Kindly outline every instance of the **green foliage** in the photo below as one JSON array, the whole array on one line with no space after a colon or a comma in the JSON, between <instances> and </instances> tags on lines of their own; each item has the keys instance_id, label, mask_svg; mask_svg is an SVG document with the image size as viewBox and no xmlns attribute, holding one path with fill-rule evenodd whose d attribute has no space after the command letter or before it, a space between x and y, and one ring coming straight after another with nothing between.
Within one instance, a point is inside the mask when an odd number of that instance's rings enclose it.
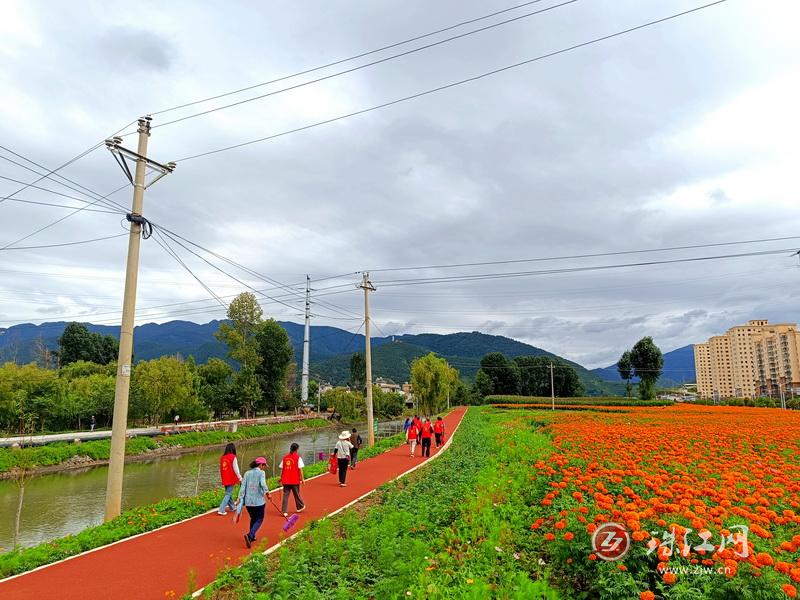
<instances>
[{"instance_id":1,"label":"green foliage","mask_svg":"<svg viewBox=\"0 0 800 600\"><path fill-rule=\"evenodd\" d=\"M67 325L58 341L59 345L59 365L67 365L79 361L91 362L103 365L109 364L117 359L119 348L118 340L112 336L104 336L98 333L91 333L85 325L73 322Z\"/></svg>"},{"instance_id":2,"label":"green foliage","mask_svg":"<svg viewBox=\"0 0 800 600\"><path fill-rule=\"evenodd\" d=\"M482 404L485 397L494 393L494 385L493 381L484 370L479 370L476 375L473 387L473 395L477 404Z\"/></svg>"},{"instance_id":3,"label":"green foliage","mask_svg":"<svg viewBox=\"0 0 800 600\"><path fill-rule=\"evenodd\" d=\"M210 358L208 362L196 368L196 374L199 380L198 391L199 398L203 404L211 410L215 418L227 414L236 407L232 387L233 370L228 363L218 358Z\"/></svg>"},{"instance_id":4,"label":"green foliage","mask_svg":"<svg viewBox=\"0 0 800 600\"><path fill-rule=\"evenodd\" d=\"M454 375L446 360L438 357L432 352L425 356L417 359L411 364L411 383L418 410L421 414L430 415L434 414L444 407L446 396L457 380L457 371Z\"/></svg>"},{"instance_id":5,"label":"green foliage","mask_svg":"<svg viewBox=\"0 0 800 600\"><path fill-rule=\"evenodd\" d=\"M555 405L613 406L628 407L642 406L649 407L655 407L670 406L675 403L670 400L654 400L650 401L630 400L619 397L597 398L599 397L577 397L575 398L555 398ZM550 396L542 397L510 395L491 395L484 399L486 404L543 404L550 405L552 401Z\"/></svg>"},{"instance_id":6,"label":"green foliage","mask_svg":"<svg viewBox=\"0 0 800 600\"><path fill-rule=\"evenodd\" d=\"M631 380L633 377L634 367L631 358L631 351L626 349L621 356L617 364L617 369L620 376L626 383L626 393L627 397L631 398L632 387Z\"/></svg>"},{"instance_id":7,"label":"green foliage","mask_svg":"<svg viewBox=\"0 0 800 600\"><path fill-rule=\"evenodd\" d=\"M582 396L585 390L575 370L570 364L557 358L545 356L523 356L514 358L514 362L518 367L520 375L520 394L528 396L543 396L551 394L551 378L550 365L553 365L552 379L555 390L555 396L562 397Z\"/></svg>"},{"instance_id":8,"label":"green foliage","mask_svg":"<svg viewBox=\"0 0 800 600\"><path fill-rule=\"evenodd\" d=\"M231 323L221 322L215 337L227 345L229 350L228 356L241 366L234 377L233 386L234 396L239 399L241 409L246 417L250 416L254 408L259 405L262 397L262 391L258 381L256 370L261 361L256 334L262 319L263 313L253 293L245 292L233 299L228 307L227 316Z\"/></svg>"},{"instance_id":9,"label":"green foliage","mask_svg":"<svg viewBox=\"0 0 800 600\"><path fill-rule=\"evenodd\" d=\"M373 409L375 416L386 418L393 418L402 414L405 408L405 399L402 394L394 392L384 392L378 385L373 385Z\"/></svg>"},{"instance_id":10,"label":"green foliage","mask_svg":"<svg viewBox=\"0 0 800 600\"><path fill-rule=\"evenodd\" d=\"M362 419L365 414L365 401L363 396L359 393L348 391L343 388L336 388L327 391L323 395L323 403L329 408L334 408L336 413L340 414L344 420L351 421Z\"/></svg>"},{"instance_id":11,"label":"green foliage","mask_svg":"<svg viewBox=\"0 0 800 600\"><path fill-rule=\"evenodd\" d=\"M498 352L493 352L484 356L480 362L480 370L484 372L492 383L492 393L499 394L516 394L520 392L521 378L519 368L513 361L509 361L504 355Z\"/></svg>"},{"instance_id":12,"label":"green foliage","mask_svg":"<svg viewBox=\"0 0 800 600\"><path fill-rule=\"evenodd\" d=\"M186 421L207 416L204 409L195 396L192 376L186 364L178 359L169 356L149 361L142 361L135 366L131 383L132 391L131 413L134 417L143 418L147 423L154 425L162 422L165 416L171 414L181 414Z\"/></svg>"},{"instance_id":13,"label":"green foliage","mask_svg":"<svg viewBox=\"0 0 800 600\"><path fill-rule=\"evenodd\" d=\"M540 568L527 548L529 518L523 484L528 481L530 462L548 451L546 436L522 429L509 432L502 421L508 417L471 409L458 430L448 451L423 469L383 488L368 512L351 510L334 519L320 521L303 535L287 543L276 558L254 554L240 566L226 570L204 591L204 597L220 600L224 598L354 598L468 598L476 600L489 597L523 599L554 598L558 597L546 584L531 577L531 570Z\"/></svg>"},{"instance_id":14,"label":"green foliage","mask_svg":"<svg viewBox=\"0 0 800 600\"><path fill-rule=\"evenodd\" d=\"M283 403L286 395L286 387L287 373L293 358L293 350L287 332L273 319L269 319L256 326L255 339L259 355L259 360L256 372L261 389L264 406L276 412Z\"/></svg>"},{"instance_id":15,"label":"green foliage","mask_svg":"<svg viewBox=\"0 0 800 600\"><path fill-rule=\"evenodd\" d=\"M356 352L352 354L350 361L350 376L348 385L352 390L361 391L366 390L366 369L365 354Z\"/></svg>"},{"instance_id":16,"label":"green foliage","mask_svg":"<svg viewBox=\"0 0 800 600\"><path fill-rule=\"evenodd\" d=\"M656 346L651 337L647 336L638 341L633 347L630 352L630 363L633 368L633 376L640 378L639 389L640 398L644 400L652 400L655 396L655 385L662 373L664 361L661 350Z\"/></svg>"}]
</instances>

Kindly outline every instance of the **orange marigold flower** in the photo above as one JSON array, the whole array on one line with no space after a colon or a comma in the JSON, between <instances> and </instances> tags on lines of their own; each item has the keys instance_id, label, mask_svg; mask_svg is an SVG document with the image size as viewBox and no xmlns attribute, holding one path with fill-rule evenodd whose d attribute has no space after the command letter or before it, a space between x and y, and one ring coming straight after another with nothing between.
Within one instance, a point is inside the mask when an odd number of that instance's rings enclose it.
<instances>
[{"instance_id":1,"label":"orange marigold flower","mask_svg":"<svg viewBox=\"0 0 800 600\"><path fill-rule=\"evenodd\" d=\"M574 538L574 534L571 532L566 532L563 537L565 540L570 541Z\"/></svg>"},{"instance_id":2,"label":"orange marigold flower","mask_svg":"<svg viewBox=\"0 0 800 600\"><path fill-rule=\"evenodd\" d=\"M790 598L797 598L798 593L796 587L791 584L783 584L782 589L786 595Z\"/></svg>"},{"instance_id":3,"label":"orange marigold flower","mask_svg":"<svg viewBox=\"0 0 800 600\"><path fill-rule=\"evenodd\" d=\"M547 533L546 533L544 537L546 541L551 541L555 539L555 535L553 533L549 532Z\"/></svg>"},{"instance_id":4,"label":"orange marigold flower","mask_svg":"<svg viewBox=\"0 0 800 600\"><path fill-rule=\"evenodd\" d=\"M755 558L758 565L763 566L771 566L774 562L773 558L768 554L762 552L757 554Z\"/></svg>"},{"instance_id":5,"label":"orange marigold flower","mask_svg":"<svg viewBox=\"0 0 800 600\"><path fill-rule=\"evenodd\" d=\"M588 559L591 561L595 561L597 560L597 556L595 553L591 553L590 555L589 553Z\"/></svg>"},{"instance_id":6,"label":"orange marigold flower","mask_svg":"<svg viewBox=\"0 0 800 600\"><path fill-rule=\"evenodd\" d=\"M651 591L647 590L640 593L639 598L639 600L655 600L655 594Z\"/></svg>"},{"instance_id":7,"label":"orange marigold flower","mask_svg":"<svg viewBox=\"0 0 800 600\"><path fill-rule=\"evenodd\" d=\"M619 571L627 571L627 567L623 564L619 564L617 568L618 568Z\"/></svg>"},{"instance_id":8,"label":"orange marigold flower","mask_svg":"<svg viewBox=\"0 0 800 600\"><path fill-rule=\"evenodd\" d=\"M677 578L675 574L671 572L667 572L663 574L663 581L668 585L673 585L677 580Z\"/></svg>"}]
</instances>

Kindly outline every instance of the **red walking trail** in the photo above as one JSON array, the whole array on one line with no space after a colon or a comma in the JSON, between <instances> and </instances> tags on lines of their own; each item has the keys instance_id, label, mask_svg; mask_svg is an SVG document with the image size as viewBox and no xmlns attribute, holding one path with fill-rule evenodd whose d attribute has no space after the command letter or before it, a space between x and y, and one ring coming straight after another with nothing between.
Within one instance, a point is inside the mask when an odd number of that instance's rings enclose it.
<instances>
[{"instance_id":1,"label":"red walking trail","mask_svg":"<svg viewBox=\"0 0 800 600\"><path fill-rule=\"evenodd\" d=\"M0 596L3 600L22 599L26 600L51 598L63 600L79 600L107 598L122 599L158 599L179 597L188 592L190 572L194 573L195 587L199 588L211 582L226 565L236 565L257 546L264 550L300 530L311 520L319 519L344 507L383 484L404 474L423 461L418 446L415 459L409 456L409 447L404 444L381 455L359 462L357 468L348 472L346 488L339 487L337 475L326 474L309 480L300 490L308 508L302 513L296 526L288 534L281 531L285 520L268 501L265 522L258 533L256 542L252 550L246 549L243 537L249 526L249 518L244 511L239 524L233 524L232 516L222 517L213 512L98 549L0 582ZM458 407L445 418L448 439L461 420L467 409ZM280 507L280 494L273 494L273 498ZM432 456L440 451L433 446L431 452ZM290 512L294 507L294 499L290 498Z\"/></svg>"}]
</instances>

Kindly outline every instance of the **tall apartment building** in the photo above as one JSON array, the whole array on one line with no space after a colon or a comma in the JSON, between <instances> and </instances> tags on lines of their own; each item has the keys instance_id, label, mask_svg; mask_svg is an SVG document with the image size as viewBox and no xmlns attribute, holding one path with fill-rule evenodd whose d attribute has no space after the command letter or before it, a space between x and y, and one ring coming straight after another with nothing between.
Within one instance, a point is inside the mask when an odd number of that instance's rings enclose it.
<instances>
[{"instance_id":1,"label":"tall apartment building","mask_svg":"<svg viewBox=\"0 0 800 600\"><path fill-rule=\"evenodd\" d=\"M696 344L694 348L698 395L704 399L767 396L779 397L783 392L786 396L800 394L800 335L795 324L769 324L767 320L751 320L745 325L735 326L723 335L711 337L706 343Z\"/></svg>"}]
</instances>

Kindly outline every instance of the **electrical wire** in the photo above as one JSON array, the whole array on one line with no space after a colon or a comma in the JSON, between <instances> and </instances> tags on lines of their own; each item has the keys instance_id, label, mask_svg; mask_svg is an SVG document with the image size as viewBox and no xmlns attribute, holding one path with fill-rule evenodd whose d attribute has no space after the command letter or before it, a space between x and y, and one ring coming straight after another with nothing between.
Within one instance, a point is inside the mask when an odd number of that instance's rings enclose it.
<instances>
[{"instance_id":1,"label":"electrical wire","mask_svg":"<svg viewBox=\"0 0 800 600\"><path fill-rule=\"evenodd\" d=\"M34 205L38 205L51 207L69 209L75 209L79 207L68 205L58 204L17 198L7 197L0 197L5 200L9 200L15 202ZM90 212L119 215L119 212L105 209L96 209L88 208L84 211Z\"/></svg>"},{"instance_id":2,"label":"electrical wire","mask_svg":"<svg viewBox=\"0 0 800 600\"><path fill-rule=\"evenodd\" d=\"M102 237L79 241L51 244L32 246L5 248L0 248L0 251L27 250L52 248L78 245L96 242L125 236L128 235L124 233L122 234L118 234Z\"/></svg>"},{"instance_id":3,"label":"electrical wire","mask_svg":"<svg viewBox=\"0 0 800 600\"><path fill-rule=\"evenodd\" d=\"M716 0L716 1L658 19L633 27L544 54L473 76L370 107L274 134L180 158L175 162L183 162L251 145L339 121L370 112L469 83L526 65L620 36L693 13L725 2L728 0Z\"/></svg>"},{"instance_id":4,"label":"electrical wire","mask_svg":"<svg viewBox=\"0 0 800 600\"><path fill-rule=\"evenodd\" d=\"M575 3L580 0L567 0L561 3L482 27L418 47L347 69L253 97L234 102L154 125L153 128L163 127L231 108L286 92L291 91L348 74L373 66L403 57L485 31Z\"/></svg>"}]
</instances>

